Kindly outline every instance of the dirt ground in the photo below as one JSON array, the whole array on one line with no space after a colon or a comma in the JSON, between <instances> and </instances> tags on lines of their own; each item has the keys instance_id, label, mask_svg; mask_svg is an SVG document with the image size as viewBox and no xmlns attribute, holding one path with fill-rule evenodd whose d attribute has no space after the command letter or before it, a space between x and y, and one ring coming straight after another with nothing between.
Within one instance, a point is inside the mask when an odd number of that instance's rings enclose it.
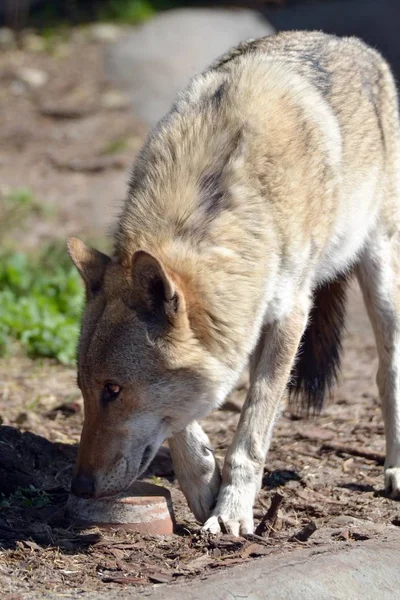
<instances>
[{"instance_id":1,"label":"dirt ground","mask_svg":"<svg viewBox=\"0 0 400 600\"><path fill-rule=\"evenodd\" d=\"M48 592L64 595L129 586L147 586L193 578L267 554L291 551L300 547L339 543L358 544L400 524L400 505L386 498L383 491L384 438L382 420L375 382L376 354L372 333L357 289L351 295L341 383L320 417L304 420L285 410L278 423L266 464L262 490L255 511L257 525L278 493L283 496L277 517L264 535L241 538L202 535L176 483L167 447L161 450L144 478L157 481L171 490L177 522L176 534L169 537L146 536L116 531L74 530L64 518L63 507L67 497L82 420L82 401L75 383L75 371L47 361L32 361L21 356L0 360L0 487L5 496L0 505L0 586L3 598L18 600L35 592L44 598ZM26 229L16 232L13 240L27 249L55 236L77 233L87 237L103 237L123 196L130 163L145 131L125 106L110 108L113 93L104 79L101 66L101 46L88 42L79 31L54 53L15 51L0 55L0 111L3 116L0 132L0 181L4 189L27 186L54 211L46 219L32 215ZM203 421L221 462L232 437L246 390L245 383L222 409ZM23 66L47 72L49 82L35 89L21 82L18 74ZM42 491L19 494L15 490L31 486ZM306 526L312 529L317 528L305 542L306 534L298 534Z\"/></svg>"}]
</instances>

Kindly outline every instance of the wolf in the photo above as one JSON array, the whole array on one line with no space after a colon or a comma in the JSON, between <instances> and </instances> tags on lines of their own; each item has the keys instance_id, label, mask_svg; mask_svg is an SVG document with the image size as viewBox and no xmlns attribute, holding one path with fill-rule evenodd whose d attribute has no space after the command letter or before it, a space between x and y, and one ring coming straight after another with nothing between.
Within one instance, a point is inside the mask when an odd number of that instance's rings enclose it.
<instances>
[{"instance_id":1,"label":"wolf","mask_svg":"<svg viewBox=\"0 0 400 600\"><path fill-rule=\"evenodd\" d=\"M78 351L78 383L84 398L84 422L72 493L86 498L116 495L143 473L163 441L168 438L177 479L193 513L208 532L219 532L221 521L233 535L253 532L253 505L261 485L263 469L276 418L286 394L302 398L309 410L319 410L338 373L347 286L351 275L357 276L374 330L379 358L377 382L382 403L386 439L385 486L389 495L400 498L400 130L396 88L389 66L379 54L356 38L339 38L318 32L291 32L242 43L195 77L178 96L171 109L149 135L133 167L127 197L114 230L114 249L111 257L88 247L76 237L68 240L69 253L86 285L86 300ZM220 473L212 447L198 420L220 406L248 364L251 383L236 432Z\"/></svg>"}]
</instances>

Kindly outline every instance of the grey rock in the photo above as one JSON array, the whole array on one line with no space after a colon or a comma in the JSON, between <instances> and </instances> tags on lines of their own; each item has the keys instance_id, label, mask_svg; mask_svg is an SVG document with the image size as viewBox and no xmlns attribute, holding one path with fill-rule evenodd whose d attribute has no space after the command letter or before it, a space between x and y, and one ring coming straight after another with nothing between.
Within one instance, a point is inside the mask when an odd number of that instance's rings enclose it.
<instances>
[{"instance_id":1,"label":"grey rock","mask_svg":"<svg viewBox=\"0 0 400 600\"><path fill-rule=\"evenodd\" d=\"M391 532L386 538L378 541L373 540L351 545L343 545L336 548L321 547L316 550L301 550L282 556L272 556L220 573L211 575L206 581L198 581L188 585L177 586L168 588L168 599L173 600L201 600L205 598L216 600L224 600L228 598L241 598L250 600L376 600L391 600L398 597L398 569L400 562L400 534ZM165 597L165 587L146 591L146 596L154 600L160 600ZM139 598L139 594L132 593L129 598Z\"/></svg>"},{"instance_id":2,"label":"grey rock","mask_svg":"<svg viewBox=\"0 0 400 600\"><path fill-rule=\"evenodd\" d=\"M83 598L87 600L130 600L144 598L155 600L202 600L210 598L214 600L240 599L255 600L377 600L396 600L399 596L400 532L390 530L378 539L325 546L296 550L289 553L272 555L238 566L211 574L187 583L167 586L150 586L139 589L128 587L86 593L82 596L81 590L73 591L63 596L68 599ZM49 593L47 598L56 599L55 593ZM29 598L35 600L39 596L31 593Z\"/></svg>"},{"instance_id":3,"label":"grey rock","mask_svg":"<svg viewBox=\"0 0 400 600\"><path fill-rule=\"evenodd\" d=\"M273 28L254 11L246 10L179 9L158 14L154 19L132 30L118 41L106 48L106 67L110 80L129 94L135 114L149 125L154 125L169 109L177 92L184 87L195 73L201 71L212 61L243 40L266 36L274 33Z\"/></svg>"},{"instance_id":4,"label":"grey rock","mask_svg":"<svg viewBox=\"0 0 400 600\"><path fill-rule=\"evenodd\" d=\"M48 74L44 71L40 69L28 67L22 67L16 71L16 75L17 79L28 86L30 88L38 88L42 86L47 83L48 79Z\"/></svg>"},{"instance_id":5,"label":"grey rock","mask_svg":"<svg viewBox=\"0 0 400 600\"><path fill-rule=\"evenodd\" d=\"M122 32L122 28L117 25L110 23L95 23L88 28L88 37L91 41L101 43L106 43L115 42L121 36Z\"/></svg>"}]
</instances>

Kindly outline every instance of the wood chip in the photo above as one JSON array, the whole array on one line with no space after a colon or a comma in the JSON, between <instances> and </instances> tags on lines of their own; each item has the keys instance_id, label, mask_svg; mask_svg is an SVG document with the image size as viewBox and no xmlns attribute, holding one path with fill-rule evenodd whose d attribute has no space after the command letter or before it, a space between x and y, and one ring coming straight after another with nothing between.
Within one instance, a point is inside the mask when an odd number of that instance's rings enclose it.
<instances>
[{"instance_id":1,"label":"wood chip","mask_svg":"<svg viewBox=\"0 0 400 600\"><path fill-rule=\"evenodd\" d=\"M215 539L210 540L209 545L210 548L218 548L224 550L230 550L241 549L245 542L245 538L240 538L236 536L225 534L224 537L220 537Z\"/></svg>"},{"instance_id":2,"label":"wood chip","mask_svg":"<svg viewBox=\"0 0 400 600\"><path fill-rule=\"evenodd\" d=\"M187 570L192 571L198 571L202 570L207 566L214 562L214 558L218 558L214 554L212 559L208 554L204 554L185 564L181 564L181 567Z\"/></svg>"},{"instance_id":3,"label":"wood chip","mask_svg":"<svg viewBox=\"0 0 400 600\"><path fill-rule=\"evenodd\" d=\"M290 539L293 541L306 542L310 537L317 529L316 523L313 521L311 521L306 525Z\"/></svg>"},{"instance_id":4,"label":"wood chip","mask_svg":"<svg viewBox=\"0 0 400 600\"><path fill-rule=\"evenodd\" d=\"M139 577L120 575L114 576L106 576L102 578L102 583L111 583L137 585L145 585L149 583L146 579Z\"/></svg>"},{"instance_id":5,"label":"wood chip","mask_svg":"<svg viewBox=\"0 0 400 600\"><path fill-rule=\"evenodd\" d=\"M256 535L262 536L270 533L273 529L276 523L278 516L278 510L284 498L284 496L278 492L276 492L271 501L271 504L267 512L257 527L255 531Z\"/></svg>"},{"instance_id":6,"label":"wood chip","mask_svg":"<svg viewBox=\"0 0 400 600\"><path fill-rule=\"evenodd\" d=\"M241 557L244 558L261 556L269 554L271 550L264 545L262 544L252 543L245 547L241 553Z\"/></svg>"},{"instance_id":7,"label":"wood chip","mask_svg":"<svg viewBox=\"0 0 400 600\"><path fill-rule=\"evenodd\" d=\"M109 551L109 553L113 555L116 559L120 560L124 559L127 555L127 553L126 553L121 550L117 548L110 547L108 551Z\"/></svg>"},{"instance_id":8,"label":"wood chip","mask_svg":"<svg viewBox=\"0 0 400 600\"><path fill-rule=\"evenodd\" d=\"M168 583L172 581L173 577L172 573L161 571L154 571L150 573L148 573L148 578L154 583Z\"/></svg>"}]
</instances>

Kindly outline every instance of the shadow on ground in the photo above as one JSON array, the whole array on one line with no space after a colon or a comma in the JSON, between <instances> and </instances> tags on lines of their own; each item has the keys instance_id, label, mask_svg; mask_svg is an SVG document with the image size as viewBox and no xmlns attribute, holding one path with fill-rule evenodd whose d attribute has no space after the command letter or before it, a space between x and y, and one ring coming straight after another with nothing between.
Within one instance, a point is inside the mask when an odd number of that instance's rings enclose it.
<instances>
[{"instance_id":1,"label":"shadow on ground","mask_svg":"<svg viewBox=\"0 0 400 600\"><path fill-rule=\"evenodd\" d=\"M64 508L68 497L70 485L78 448L77 444L54 443L41 436L28 432L22 432L14 427L0 426L0 489L2 494L0 500L0 549L16 548L19 542L24 541L45 547L50 546L58 546L61 551L69 553L81 551L91 544L98 542L101 536L97 533L81 534L77 528L71 528L64 514ZM173 478L172 462L167 448L161 447L144 477L159 476Z\"/></svg>"}]
</instances>

